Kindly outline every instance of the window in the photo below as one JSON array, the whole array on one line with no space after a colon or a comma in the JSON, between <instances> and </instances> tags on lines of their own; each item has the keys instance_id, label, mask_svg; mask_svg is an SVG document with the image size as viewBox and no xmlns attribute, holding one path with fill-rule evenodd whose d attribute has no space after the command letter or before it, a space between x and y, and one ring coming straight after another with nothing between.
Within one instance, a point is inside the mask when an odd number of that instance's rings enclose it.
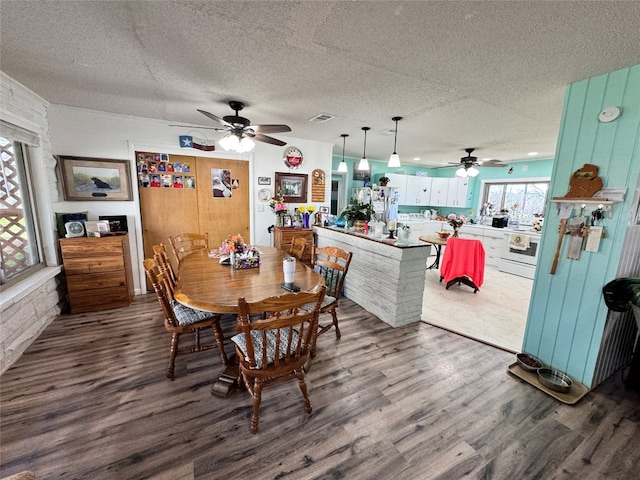
<instances>
[{"instance_id":1,"label":"window","mask_svg":"<svg viewBox=\"0 0 640 480\"><path fill-rule=\"evenodd\" d=\"M0 136L0 267L0 284L4 284L9 280L22 274L31 268L40 264L40 256L36 234L35 219L32 207L26 164L27 149L24 144Z\"/></svg>"},{"instance_id":2,"label":"window","mask_svg":"<svg viewBox=\"0 0 640 480\"><path fill-rule=\"evenodd\" d=\"M536 214L543 215L549 184L548 180L534 183L519 182L507 183L486 183L483 194L483 204L488 203L492 204L494 213L504 210L526 216L532 216Z\"/></svg>"}]
</instances>

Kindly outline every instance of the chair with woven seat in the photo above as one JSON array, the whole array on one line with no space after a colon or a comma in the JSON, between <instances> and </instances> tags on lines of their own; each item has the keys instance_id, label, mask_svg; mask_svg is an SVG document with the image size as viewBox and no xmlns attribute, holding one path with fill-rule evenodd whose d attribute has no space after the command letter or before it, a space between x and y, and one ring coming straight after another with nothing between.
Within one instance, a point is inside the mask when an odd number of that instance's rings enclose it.
<instances>
[{"instance_id":1,"label":"chair with woven seat","mask_svg":"<svg viewBox=\"0 0 640 480\"><path fill-rule=\"evenodd\" d=\"M189 308L170 299L168 280L155 259L145 259L143 263L146 274L156 293L164 315L164 327L171 335L170 359L167 371L167 378L174 379L175 359L178 355L203 351L215 348L219 349L222 362L226 367L228 361L224 346L224 335L220 326L220 315L213 313ZM195 333L195 345L182 348L178 348L182 333ZM201 330L212 328L216 342L202 343L200 337Z\"/></svg>"},{"instance_id":2,"label":"chair with woven seat","mask_svg":"<svg viewBox=\"0 0 640 480\"><path fill-rule=\"evenodd\" d=\"M293 237L291 243L291 245L289 250L289 254L295 257L298 261L302 261L307 246L305 237Z\"/></svg>"},{"instance_id":3,"label":"chair with woven seat","mask_svg":"<svg viewBox=\"0 0 640 480\"><path fill-rule=\"evenodd\" d=\"M190 253L203 249L209 250L208 233L199 234L197 233L184 233L169 238L169 242L178 263L181 263L183 258Z\"/></svg>"},{"instance_id":4,"label":"chair with woven seat","mask_svg":"<svg viewBox=\"0 0 640 480\"><path fill-rule=\"evenodd\" d=\"M325 293L325 287L321 286L316 292L305 292L291 293L270 297L256 302L248 303L241 297L238 302L239 312L237 323L238 334L231 338L235 345L242 379L252 397L253 408L250 426L251 433L257 433L259 426L259 414L263 388L286 381L297 379L304 401L305 413L312 413L312 407L308 396L304 366L309 361L311 343L316 326L320 306ZM300 307L310 304L314 305L313 309L305 310ZM267 318L261 318L264 312L269 312Z\"/></svg>"},{"instance_id":5,"label":"chair with woven seat","mask_svg":"<svg viewBox=\"0 0 640 480\"><path fill-rule=\"evenodd\" d=\"M335 329L336 339L340 340L341 337L336 310L340 304L339 300L342 295L345 280L352 257L352 252L347 252L337 247L329 246L325 247L313 247L312 252L312 267L325 278L326 293L320 309L320 314L326 313L330 313L332 317L332 323L325 325L319 325L313 337L311 356L315 358L317 337L327 331L333 326Z\"/></svg>"}]
</instances>

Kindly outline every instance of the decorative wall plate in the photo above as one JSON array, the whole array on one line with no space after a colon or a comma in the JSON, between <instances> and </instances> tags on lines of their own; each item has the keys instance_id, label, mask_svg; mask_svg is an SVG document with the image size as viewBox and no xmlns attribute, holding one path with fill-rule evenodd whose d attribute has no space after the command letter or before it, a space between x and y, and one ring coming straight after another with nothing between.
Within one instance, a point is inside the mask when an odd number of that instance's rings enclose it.
<instances>
[{"instance_id":1,"label":"decorative wall plate","mask_svg":"<svg viewBox=\"0 0 640 480\"><path fill-rule=\"evenodd\" d=\"M258 199L262 202L267 202L272 198L272 194L270 189L266 188L261 188L258 192Z\"/></svg>"},{"instance_id":2,"label":"decorative wall plate","mask_svg":"<svg viewBox=\"0 0 640 480\"><path fill-rule=\"evenodd\" d=\"M289 168L293 169L298 168L302 165L303 161L303 155L300 149L294 146L289 146L291 147L286 148L284 154L283 160L285 164Z\"/></svg>"}]
</instances>

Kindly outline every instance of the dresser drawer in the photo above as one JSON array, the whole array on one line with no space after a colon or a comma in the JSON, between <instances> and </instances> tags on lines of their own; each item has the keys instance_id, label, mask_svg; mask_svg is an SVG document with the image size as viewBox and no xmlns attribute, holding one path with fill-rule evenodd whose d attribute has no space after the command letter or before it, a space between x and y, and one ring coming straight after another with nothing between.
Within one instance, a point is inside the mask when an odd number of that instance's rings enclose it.
<instances>
[{"instance_id":1,"label":"dresser drawer","mask_svg":"<svg viewBox=\"0 0 640 480\"><path fill-rule=\"evenodd\" d=\"M101 273L90 273L82 275L73 275L67 274L67 287L70 292L103 288L108 288L126 286L127 282L126 276L124 270L109 272Z\"/></svg>"},{"instance_id":2,"label":"dresser drawer","mask_svg":"<svg viewBox=\"0 0 640 480\"><path fill-rule=\"evenodd\" d=\"M102 256L90 258L86 257L83 258L71 258L65 257L64 261L64 265L67 275L74 275L109 272L120 270L120 271L124 272L124 267L125 265L123 256Z\"/></svg>"},{"instance_id":3,"label":"dresser drawer","mask_svg":"<svg viewBox=\"0 0 640 480\"><path fill-rule=\"evenodd\" d=\"M121 287L93 289L89 290L69 291L68 293L71 306L71 314L107 309L128 306L131 302L127 286Z\"/></svg>"}]
</instances>

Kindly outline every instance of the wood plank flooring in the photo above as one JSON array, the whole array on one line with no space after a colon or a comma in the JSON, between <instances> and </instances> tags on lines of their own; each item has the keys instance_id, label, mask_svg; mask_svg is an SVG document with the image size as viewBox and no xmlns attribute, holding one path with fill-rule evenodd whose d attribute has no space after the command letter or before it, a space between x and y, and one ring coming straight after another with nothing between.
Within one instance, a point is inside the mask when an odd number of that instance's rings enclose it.
<instances>
[{"instance_id":1,"label":"wood plank flooring","mask_svg":"<svg viewBox=\"0 0 640 480\"><path fill-rule=\"evenodd\" d=\"M98 313L60 316L0 379L0 477L30 468L41 479L395 479L633 479L640 470L640 394L625 389L618 373L573 407L562 403L505 373L514 355L424 323L393 329L347 299L340 310L342 339L336 342L333 330L319 338L317 356L308 375L313 413L307 416L295 381L264 391L259 434L249 434L251 400L245 391L224 399L211 396L211 385L223 368L216 350L177 358L175 382L165 378L170 336L163 330L159 305L153 295L138 296L131 307ZM229 317L224 326L227 335L234 332L234 319Z\"/></svg>"}]
</instances>

